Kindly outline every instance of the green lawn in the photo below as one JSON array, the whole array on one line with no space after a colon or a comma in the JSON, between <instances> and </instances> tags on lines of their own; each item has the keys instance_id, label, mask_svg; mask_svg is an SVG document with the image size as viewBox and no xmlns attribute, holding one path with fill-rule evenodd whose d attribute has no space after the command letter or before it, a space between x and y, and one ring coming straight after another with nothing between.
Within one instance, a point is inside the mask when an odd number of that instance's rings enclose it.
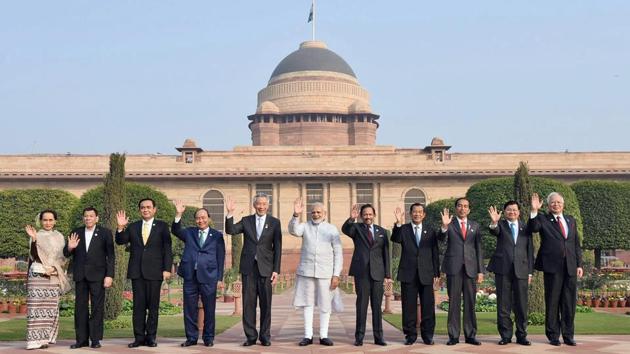
<instances>
[{"instance_id":1,"label":"green lawn","mask_svg":"<svg viewBox=\"0 0 630 354\"><path fill-rule=\"evenodd\" d=\"M575 334L626 334L630 333L630 316L604 313L592 312L594 313L576 313L575 324ZM496 313L477 313L477 322L478 328L477 333L483 335L498 335L496 321ZM447 334L447 313L436 313L436 334L443 335ZM401 322L402 320L401 314L384 315L385 320L396 327L402 330ZM528 328L528 334L544 334L544 325L534 326L529 325Z\"/></svg>"},{"instance_id":2,"label":"green lawn","mask_svg":"<svg viewBox=\"0 0 630 354\"><path fill-rule=\"evenodd\" d=\"M176 315L172 316L160 316L158 324L158 337L185 337L183 319L183 315ZM25 339L26 323L26 319L11 319L11 320L0 322L0 341L20 341ZM74 322L73 317L61 317L59 339L75 339ZM216 335L231 327L240 321L240 317L236 316L224 316L216 315ZM105 329L104 338L129 338L133 337L133 332L132 328L126 328L122 329ZM119 318L131 321L131 316L120 316Z\"/></svg>"}]
</instances>

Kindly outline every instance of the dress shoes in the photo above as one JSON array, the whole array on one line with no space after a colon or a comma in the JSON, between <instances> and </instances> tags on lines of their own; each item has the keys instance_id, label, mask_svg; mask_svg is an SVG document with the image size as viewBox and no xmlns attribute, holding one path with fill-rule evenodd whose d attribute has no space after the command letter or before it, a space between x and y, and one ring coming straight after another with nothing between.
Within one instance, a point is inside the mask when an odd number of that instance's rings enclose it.
<instances>
[{"instance_id":1,"label":"dress shoes","mask_svg":"<svg viewBox=\"0 0 630 354\"><path fill-rule=\"evenodd\" d=\"M554 346L560 346L561 344L559 340L557 339L553 339L555 340L550 340L549 343L550 344Z\"/></svg>"},{"instance_id":2,"label":"dress shoes","mask_svg":"<svg viewBox=\"0 0 630 354\"><path fill-rule=\"evenodd\" d=\"M253 340L245 340L247 341L243 342L242 346L251 346L255 344L256 342L255 340L251 341Z\"/></svg>"},{"instance_id":3,"label":"dress shoes","mask_svg":"<svg viewBox=\"0 0 630 354\"><path fill-rule=\"evenodd\" d=\"M153 340L147 340L145 344L148 347L157 347L157 342Z\"/></svg>"},{"instance_id":4,"label":"dress shoes","mask_svg":"<svg viewBox=\"0 0 630 354\"><path fill-rule=\"evenodd\" d=\"M313 342L312 338L308 338L304 337L298 344L300 346L306 346L312 344Z\"/></svg>"},{"instance_id":5,"label":"dress shoes","mask_svg":"<svg viewBox=\"0 0 630 354\"><path fill-rule=\"evenodd\" d=\"M197 342L195 341L189 340L184 341L186 342L181 343L182 348L183 347L187 347L195 345L197 345Z\"/></svg>"},{"instance_id":6,"label":"dress shoes","mask_svg":"<svg viewBox=\"0 0 630 354\"><path fill-rule=\"evenodd\" d=\"M363 345L363 341L361 340L357 340L359 339L355 340L353 344L355 345L353 346L361 346Z\"/></svg>"},{"instance_id":7,"label":"dress shoes","mask_svg":"<svg viewBox=\"0 0 630 354\"><path fill-rule=\"evenodd\" d=\"M101 348L101 345L99 341L98 340L96 341L92 341L92 345L91 343L90 348L96 349Z\"/></svg>"},{"instance_id":8,"label":"dress shoes","mask_svg":"<svg viewBox=\"0 0 630 354\"><path fill-rule=\"evenodd\" d=\"M268 340L261 340L261 345L266 346L270 346L271 344L272 343Z\"/></svg>"},{"instance_id":9,"label":"dress shoes","mask_svg":"<svg viewBox=\"0 0 630 354\"><path fill-rule=\"evenodd\" d=\"M511 339L501 339L498 343L498 345L507 345L507 344L511 343Z\"/></svg>"},{"instance_id":10,"label":"dress shoes","mask_svg":"<svg viewBox=\"0 0 630 354\"><path fill-rule=\"evenodd\" d=\"M87 344L75 343L70 346L70 349L76 349L84 347L85 347L89 346Z\"/></svg>"},{"instance_id":11,"label":"dress shoes","mask_svg":"<svg viewBox=\"0 0 630 354\"><path fill-rule=\"evenodd\" d=\"M517 341L516 342L521 345L527 346L531 346L531 342L525 338L520 338L522 339L517 339Z\"/></svg>"},{"instance_id":12,"label":"dress shoes","mask_svg":"<svg viewBox=\"0 0 630 354\"><path fill-rule=\"evenodd\" d=\"M578 344L574 341L576 340L570 339L564 339L564 343L567 345L571 346L575 346Z\"/></svg>"},{"instance_id":13,"label":"dress shoes","mask_svg":"<svg viewBox=\"0 0 630 354\"><path fill-rule=\"evenodd\" d=\"M209 341L204 341L204 346L209 347L213 347L214 343L213 344L213 340L207 340Z\"/></svg>"},{"instance_id":14,"label":"dress shoes","mask_svg":"<svg viewBox=\"0 0 630 354\"><path fill-rule=\"evenodd\" d=\"M452 338L448 340L446 344L449 346L455 345L459 343L459 340L453 339Z\"/></svg>"},{"instance_id":15,"label":"dress shoes","mask_svg":"<svg viewBox=\"0 0 630 354\"><path fill-rule=\"evenodd\" d=\"M136 348L144 344L144 343L139 341L135 341L133 342L128 344L128 347L131 348Z\"/></svg>"},{"instance_id":16,"label":"dress shoes","mask_svg":"<svg viewBox=\"0 0 630 354\"><path fill-rule=\"evenodd\" d=\"M377 339L379 340L375 340L374 343L375 345L386 346L387 346L387 343L382 339Z\"/></svg>"},{"instance_id":17,"label":"dress shoes","mask_svg":"<svg viewBox=\"0 0 630 354\"><path fill-rule=\"evenodd\" d=\"M465 343L478 346L482 343L475 338L469 338L465 340Z\"/></svg>"},{"instance_id":18,"label":"dress shoes","mask_svg":"<svg viewBox=\"0 0 630 354\"><path fill-rule=\"evenodd\" d=\"M430 339L426 338L428 339L423 339L423 343L426 345L434 345L434 343L433 339Z\"/></svg>"},{"instance_id":19,"label":"dress shoes","mask_svg":"<svg viewBox=\"0 0 630 354\"><path fill-rule=\"evenodd\" d=\"M334 344L332 340L328 338L320 338L319 343L321 344L319 345L329 346L333 346Z\"/></svg>"},{"instance_id":20,"label":"dress shoes","mask_svg":"<svg viewBox=\"0 0 630 354\"><path fill-rule=\"evenodd\" d=\"M415 343L417 338L410 337L406 337L405 340L404 345L411 345Z\"/></svg>"}]
</instances>

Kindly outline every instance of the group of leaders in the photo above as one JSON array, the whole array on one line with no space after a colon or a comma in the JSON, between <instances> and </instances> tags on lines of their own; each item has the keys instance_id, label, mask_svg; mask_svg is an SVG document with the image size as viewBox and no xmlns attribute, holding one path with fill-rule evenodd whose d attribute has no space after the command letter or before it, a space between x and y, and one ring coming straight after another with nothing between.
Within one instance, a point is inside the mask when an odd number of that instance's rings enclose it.
<instances>
[{"instance_id":1,"label":"group of leaders","mask_svg":"<svg viewBox=\"0 0 630 354\"><path fill-rule=\"evenodd\" d=\"M198 315L198 298L202 301L205 314L201 339L206 347L214 345L216 293L223 285L225 246L222 233L209 227L209 212L204 207L195 211L195 227L182 228L181 219L186 207L181 202L175 201L176 216L170 228L165 222L155 219L157 206L154 200L147 198L138 202L141 220L131 223L123 210L117 213L117 229L115 234L98 224L98 212L92 207L83 210L84 226L74 230L68 238L63 252L66 257L73 257L73 278L76 292L75 311L76 342L70 348L90 347L99 349L103 333L104 288L110 287L114 276L114 243L129 246L127 278L131 279L133 294L133 325L134 341L128 347L156 346L161 283L170 278L172 265L171 232L185 244L177 274L183 278L184 320L186 339L182 347L197 345L199 340ZM525 224L520 221L519 203L507 201L501 211L494 207L489 208L491 234L497 237L497 245L487 269L495 273L499 345L511 344L514 324L510 316L514 311L516 344L531 345L527 337L528 286L534 269L544 272L545 332L550 344L560 346L560 334L565 344L574 346L574 317L576 305L577 278L582 276L582 256L575 219L564 213L564 198L554 191L547 198L548 213L538 213L544 203L536 193L532 198L530 219ZM449 303L448 318L448 346L459 343L461 328L461 304L463 298L463 330L466 343L477 345L475 306L477 285L483 281L484 273L480 224L468 218L471 206L465 197L455 201L455 216L446 207L441 213L441 228L433 229L425 222L425 206L416 202L409 208L410 222L404 223L405 211L397 207L391 241L401 244L401 255L397 278L401 283L402 323L406 346L415 344L418 334L416 327L418 298L421 308L420 338L425 345L434 345L435 311L434 287L439 283L440 270L446 274ZM242 283L244 346L270 345L272 287L279 277L282 251L281 221L268 214L269 198L260 193L252 200L255 213L234 222L235 201L226 197L225 233L244 237L240 263ZM294 203L294 213L288 225L290 235L302 238L301 255L297 271L294 305L304 311L304 337L298 344L303 347L312 344L314 308L318 307L320 320L319 344L329 346L334 345L327 332L330 313L341 309L338 285L343 262L340 235L336 227L326 221L326 208L321 202L311 205L309 221L300 223L299 218L305 208L299 197ZM386 229L373 223L377 212L371 204L353 206L341 230L354 241L354 250L348 274L354 277L356 293L356 322L354 346L363 346L367 316L367 306L371 305L374 344L387 346L383 335L381 306L385 283L391 282L389 244ZM537 232L541 234L541 246L534 262L532 235ZM439 264L438 241L445 241L447 245L441 268ZM260 326L256 326L256 305L260 307Z\"/></svg>"}]
</instances>

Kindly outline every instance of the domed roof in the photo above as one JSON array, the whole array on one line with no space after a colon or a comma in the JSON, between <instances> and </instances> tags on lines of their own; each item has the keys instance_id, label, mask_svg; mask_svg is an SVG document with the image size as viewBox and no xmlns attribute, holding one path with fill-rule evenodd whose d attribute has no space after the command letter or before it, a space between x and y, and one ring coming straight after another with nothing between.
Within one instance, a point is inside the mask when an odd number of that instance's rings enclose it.
<instances>
[{"instance_id":1,"label":"domed roof","mask_svg":"<svg viewBox=\"0 0 630 354\"><path fill-rule=\"evenodd\" d=\"M319 41L308 41L301 43L300 48L287 56L280 62L272 73L271 78L275 77L282 74L301 71L327 71L340 73L349 75L356 78L356 76L352 69L345 60L335 53L327 48L323 42Z\"/></svg>"}]
</instances>

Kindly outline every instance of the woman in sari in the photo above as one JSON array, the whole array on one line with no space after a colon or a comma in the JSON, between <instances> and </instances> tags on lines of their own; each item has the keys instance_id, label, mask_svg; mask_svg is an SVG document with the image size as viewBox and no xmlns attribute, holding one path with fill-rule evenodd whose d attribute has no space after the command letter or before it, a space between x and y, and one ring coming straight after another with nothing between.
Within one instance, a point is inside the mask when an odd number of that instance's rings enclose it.
<instances>
[{"instance_id":1,"label":"woman in sari","mask_svg":"<svg viewBox=\"0 0 630 354\"><path fill-rule=\"evenodd\" d=\"M30 225L25 226L26 233L30 236L29 266L27 282L27 349L47 348L49 344L55 344L59 328L59 301L60 295L70 290L71 286L63 268L66 259L63 254L63 250L65 242L63 234L54 229L58 214L52 210L45 210L38 214L42 229L38 231Z\"/></svg>"}]
</instances>

